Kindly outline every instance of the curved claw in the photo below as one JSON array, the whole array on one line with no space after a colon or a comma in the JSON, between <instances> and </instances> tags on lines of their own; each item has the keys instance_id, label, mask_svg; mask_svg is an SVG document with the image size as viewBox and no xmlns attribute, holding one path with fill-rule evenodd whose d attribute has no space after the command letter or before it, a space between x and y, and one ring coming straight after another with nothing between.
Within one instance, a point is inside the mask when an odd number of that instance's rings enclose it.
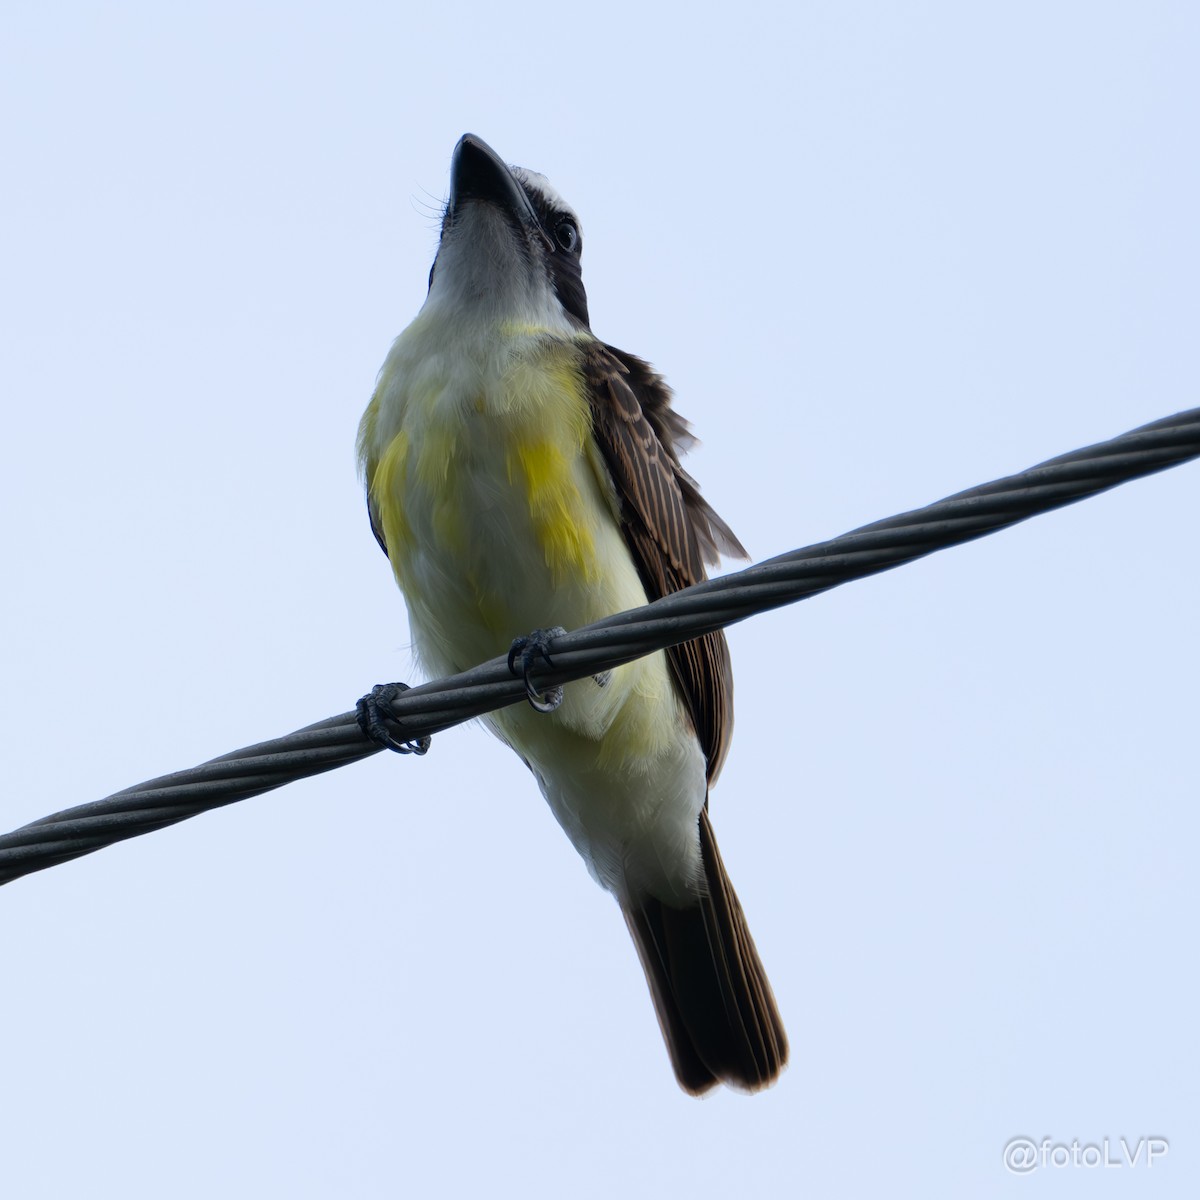
<instances>
[{"instance_id":1,"label":"curved claw","mask_svg":"<svg viewBox=\"0 0 1200 1200\"><path fill-rule=\"evenodd\" d=\"M375 685L370 694L361 698L356 705L356 717L360 728L366 737L383 747L402 754L424 755L430 749L431 739L428 735L409 741L401 741L395 738L387 727L387 721L390 717L389 704L404 691L409 690L409 684L397 683Z\"/></svg>"},{"instance_id":2,"label":"curved claw","mask_svg":"<svg viewBox=\"0 0 1200 1200\"><path fill-rule=\"evenodd\" d=\"M526 696L530 706L540 713L549 713L558 708L563 698L563 688L556 685L541 692L535 687L530 673L540 658L549 666L553 666L549 651L549 645L554 638L565 635L567 631L561 625L549 628L533 630L529 635L515 639L508 653L507 660L509 670L514 674L520 674L525 686ZM516 667L519 658L520 672Z\"/></svg>"}]
</instances>

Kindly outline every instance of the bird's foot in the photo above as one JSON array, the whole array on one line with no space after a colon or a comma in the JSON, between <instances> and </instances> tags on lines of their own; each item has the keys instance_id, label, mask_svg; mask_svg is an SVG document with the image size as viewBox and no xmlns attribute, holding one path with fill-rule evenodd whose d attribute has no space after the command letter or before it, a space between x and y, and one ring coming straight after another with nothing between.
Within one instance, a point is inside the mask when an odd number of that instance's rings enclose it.
<instances>
[{"instance_id":1,"label":"bird's foot","mask_svg":"<svg viewBox=\"0 0 1200 1200\"><path fill-rule=\"evenodd\" d=\"M565 635L567 631L561 625L546 629L538 629L526 636L515 639L509 651L507 660L509 669L513 674L520 674L523 680L529 705L542 714L552 712L562 703L564 689L560 686L549 687L543 694L536 689L531 679L531 671L539 659L553 667L548 647L554 638Z\"/></svg>"},{"instance_id":2,"label":"bird's foot","mask_svg":"<svg viewBox=\"0 0 1200 1200\"><path fill-rule=\"evenodd\" d=\"M366 737L383 747L402 754L424 755L430 749L431 739L428 735L409 741L401 741L395 738L387 727L387 722L391 716L389 704L404 691L409 690L409 684L397 683L375 685L370 694L360 699L356 706L356 717L360 728Z\"/></svg>"}]
</instances>

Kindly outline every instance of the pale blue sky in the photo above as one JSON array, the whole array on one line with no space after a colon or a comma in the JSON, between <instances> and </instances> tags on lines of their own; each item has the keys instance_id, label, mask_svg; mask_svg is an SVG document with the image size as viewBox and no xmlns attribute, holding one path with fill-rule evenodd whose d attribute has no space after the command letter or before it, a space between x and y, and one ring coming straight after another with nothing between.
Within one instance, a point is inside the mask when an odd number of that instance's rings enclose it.
<instances>
[{"instance_id":1,"label":"pale blue sky","mask_svg":"<svg viewBox=\"0 0 1200 1200\"><path fill-rule=\"evenodd\" d=\"M0 360L9 434L0 444L7 645L1 677L9 751L3 829L346 709L374 682L409 676L405 609L370 533L352 456L355 427L390 341L421 305L453 143L465 129L550 178L581 214L594 330L659 366L704 443L688 465L756 558L813 542L1199 403L1200 9L1184 3L934 3L516 8L493 5L9 5L0 36ZM625 926L558 830L520 762L475 727L441 735L424 761L385 756L20 881L0 892L5 1052L0 1125L6 1196L24 1197L759 1196L1194 1196L1200 1183L1196 955L1197 467L1188 467L732 630L738 730L713 806L715 825L792 1035L793 1065L771 1093L693 1101L676 1090ZM1020 1134L1062 1142L1164 1136L1172 1149L1153 1169L1048 1170L1052 1184L1014 1180L1000 1161L1005 1142Z\"/></svg>"}]
</instances>

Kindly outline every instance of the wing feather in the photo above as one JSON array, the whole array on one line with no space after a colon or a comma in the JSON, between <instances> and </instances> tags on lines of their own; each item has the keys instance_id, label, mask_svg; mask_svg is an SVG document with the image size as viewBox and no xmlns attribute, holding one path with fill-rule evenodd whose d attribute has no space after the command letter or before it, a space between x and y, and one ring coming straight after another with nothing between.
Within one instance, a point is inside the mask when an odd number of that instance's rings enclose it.
<instances>
[{"instance_id":1,"label":"wing feather","mask_svg":"<svg viewBox=\"0 0 1200 1200\"><path fill-rule=\"evenodd\" d=\"M745 551L728 526L701 497L697 486L679 463L679 451L694 442L683 419L670 407L671 392L660 376L642 360L597 341L585 353L584 364L596 440L616 491L622 530L649 598L654 600L706 578L705 564L716 562L722 552L745 558ZM673 678L687 706L707 760L709 781L716 778L728 748L732 729L732 675L727 643L720 630L666 651Z\"/></svg>"}]
</instances>

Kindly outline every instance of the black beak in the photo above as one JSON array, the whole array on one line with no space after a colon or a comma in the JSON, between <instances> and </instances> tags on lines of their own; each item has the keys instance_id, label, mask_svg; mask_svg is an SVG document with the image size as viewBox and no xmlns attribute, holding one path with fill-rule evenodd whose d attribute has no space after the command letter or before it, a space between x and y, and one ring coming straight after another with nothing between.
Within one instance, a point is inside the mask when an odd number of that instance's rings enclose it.
<instances>
[{"instance_id":1,"label":"black beak","mask_svg":"<svg viewBox=\"0 0 1200 1200\"><path fill-rule=\"evenodd\" d=\"M461 137L454 150L451 167L450 213L455 215L463 201L474 200L493 204L505 211L520 225L536 231L545 241L550 242L527 195L502 159L479 137L468 133Z\"/></svg>"}]
</instances>

